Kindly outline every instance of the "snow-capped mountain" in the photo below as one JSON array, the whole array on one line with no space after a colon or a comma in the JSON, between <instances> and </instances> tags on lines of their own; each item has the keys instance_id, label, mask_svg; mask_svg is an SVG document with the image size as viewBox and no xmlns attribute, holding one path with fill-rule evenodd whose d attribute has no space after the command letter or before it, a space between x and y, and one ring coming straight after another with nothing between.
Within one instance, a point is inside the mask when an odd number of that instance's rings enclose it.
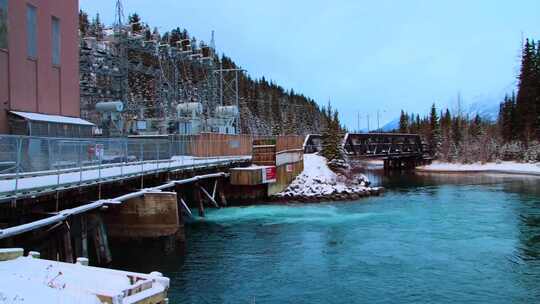
<instances>
[{"instance_id":1,"label":"snow-capped mountain","mask_svg":"<svg viewBox=\"0 0 540 304\"><path fill-rule=\"evenodd\" d=\"M470 104L463 115L467 115L471 118L478 114L481 118L486 119L492 121L496 121L498 117L499 113L500 103L501 101L486 100L482 100Z\"/></svg>"},{"instance_id":2,"label":"snow-capped mountain","mask_svg":"<svg viewBox=\"0 0 540 304\"><path fill-rule=\"evenodd\" d=\"M399 117L392 120L386 124L382 126L381 130L384 132L390 132L394 130L399 129L399 121L400 121Z\"/></svg>"},{"instance_id":3,"label":"snow-capped mountain","mask_svg":"<svg viewBox=\"0 0 540 304\"><path fill-rule=\"evenodd\" d=\"M467 116L470 118L472 118L478 114L481 118L489 120L494 122L498 119L500 103L503 98L482 96L476 96L469 105L466 105L460 110L463 116ZM399 128L399 117L392 120L383 126L382 129L383 132L389 132L395 130ZM458 106L449 106L450 111L454 114L458 112ZM421 114L422 117L428 113L424 114Z\"/></svg>"}]
</instances>

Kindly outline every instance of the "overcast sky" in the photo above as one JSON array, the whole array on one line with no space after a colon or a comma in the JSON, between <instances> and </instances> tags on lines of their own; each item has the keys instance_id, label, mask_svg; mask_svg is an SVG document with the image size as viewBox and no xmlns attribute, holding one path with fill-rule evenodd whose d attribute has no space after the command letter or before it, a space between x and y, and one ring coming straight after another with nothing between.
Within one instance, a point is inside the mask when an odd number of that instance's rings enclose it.
<instances>
[{"instance_id":1,"label":"overcast sky","mask_svg":"<svg viewBox=\"0 0 540 304\"><path fill-rule=\"evenodd\" d=\"M157 27L162 33L178 26L186 29L200 40L209 41L211 31L215 29L217 50L231 57L254 77L264 76L283 86L312 97L321 104L326 104L329 98L338 109L342 120L351 130L357 127L357 113L361 113L361 126L365 128L367 114L371 115L371 127L376 123L376 111L381 112L381 125L399 115L400 108L412 112L426 113L431 104L453 107L459 91L465 104L478 101L497 103L506 91L511 92L515 86L519 63L520 43L523 37L540 38L540 0L370 0L265 0L123 0L125 16L137 12L145 22ZM99 12L103 21L109 24L114 20L114 0L80 0L80 7L92 16Z\"/></svg>"}]
</instances>

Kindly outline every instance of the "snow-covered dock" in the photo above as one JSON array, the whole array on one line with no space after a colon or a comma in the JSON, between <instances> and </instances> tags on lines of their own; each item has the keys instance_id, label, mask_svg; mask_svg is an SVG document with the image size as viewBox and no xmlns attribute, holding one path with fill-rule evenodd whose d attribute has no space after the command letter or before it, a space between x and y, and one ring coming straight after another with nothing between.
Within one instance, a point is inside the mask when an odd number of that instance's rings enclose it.
<instances>
[{"instance_id":1,"label":"snow-covered dock","mask_svg":"<svg viewBox=\"0 0 540 304\"><path fill-rule=\"evenodd\" d=\"M21 194L28 196L36 193L54 191L95 184L130 178L137 176L154 173L202 168L224 165L231 165L235 163L250 160L252 156L239 156L204 158L200 158L189 156L175 156L168 160L163 160L110 164L102 166L91 166L64 170L33 172L18 175L12 174L0 175L0 201L7 201Z\"/></svg>"},{"instance_id":2,"label":"snow-covered dock","mask_svg":"<svg viewBox=\"0 0 540 304\"><path fill-rule=\"evenodd\" d=\"M0 303L94 303L126 304L131 303L166 303L169 279L156 272L145 274L86 266L79 263L73 264L40 259L29 256L25 257L20 256L15 258L11 257L7 260L0 261Z\"/></svg>"}]
</instances>

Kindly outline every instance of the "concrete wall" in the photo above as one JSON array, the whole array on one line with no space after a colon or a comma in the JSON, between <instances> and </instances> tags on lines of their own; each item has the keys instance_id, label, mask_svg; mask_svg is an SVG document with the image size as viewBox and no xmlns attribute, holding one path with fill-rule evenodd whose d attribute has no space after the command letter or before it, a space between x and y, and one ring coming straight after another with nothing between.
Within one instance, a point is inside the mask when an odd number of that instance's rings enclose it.
<instances>
[{"instance_id":1,"label":"concrete wall","mask_svg":"<svg viewBox=\"0 0 540 304\"><path fill-rule=\"evenodd\" d=\"M182 218L178 210L177 195L175 192L148 192L143 196L131 199L120 205L112 207L105 215L105 220L107 224L109 236L113 239L131 239L154 238L169 236L174 236L180 232L179 236L183 237L183 225Z\"/></svg>"},{"instance_id":2,"label":"concrete wall","mask_svg":"<svg viewBox=\"0 0 540 304\"><path fill-rule=\"evenodd\" d=\"M16 110L77 117L80 115L79 88L78 0L8 0L8 50L0 49L0 133L8 132L6 114L6 110ZM26 13L27 5L31 5L37 8L37 58L33 59L27 56ZM52 65L52 36L51 25L53 16L60 19L61 43L60 65L56 66Z\"/></svg>"},{"instance_id":3,"label":"concrete wall","mask_svg":"<svg viewBox=\"0 0 540 304\"><path fill-rule=\"evenodd\" d=\"M277 153L276 158L276 182L274 183L268 184L268 195L272 195L280 192L287 188L294 179L300 174L301 174L304 168L303 157L303 149L297 149L295 150L288 150Z\"/></svg>"}]
</instances>

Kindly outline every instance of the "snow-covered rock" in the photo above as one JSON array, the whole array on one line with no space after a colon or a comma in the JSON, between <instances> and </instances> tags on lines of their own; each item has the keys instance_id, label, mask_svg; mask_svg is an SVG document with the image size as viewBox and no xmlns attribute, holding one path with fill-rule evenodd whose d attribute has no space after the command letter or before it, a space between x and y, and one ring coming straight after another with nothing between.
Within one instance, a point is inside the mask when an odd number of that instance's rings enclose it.
<instances>
[{"instance_id":1,"label":"snow-covered rock","mask_svg":"<svg viewBox=\"0 0 540 304\"><path fill-rule=\"evenodd\" d=\"M319 198L322 199L353 199L372 194L378 194L382 188L374 188L368 187L370 183L368 179L365 175L361 174L349 178L344 175L334 173L329 167L325 158L316 154L304 154L304 171L283 191L274 195L277 198L299 198L307 200Z\"/></svg>"}]
</instances>

